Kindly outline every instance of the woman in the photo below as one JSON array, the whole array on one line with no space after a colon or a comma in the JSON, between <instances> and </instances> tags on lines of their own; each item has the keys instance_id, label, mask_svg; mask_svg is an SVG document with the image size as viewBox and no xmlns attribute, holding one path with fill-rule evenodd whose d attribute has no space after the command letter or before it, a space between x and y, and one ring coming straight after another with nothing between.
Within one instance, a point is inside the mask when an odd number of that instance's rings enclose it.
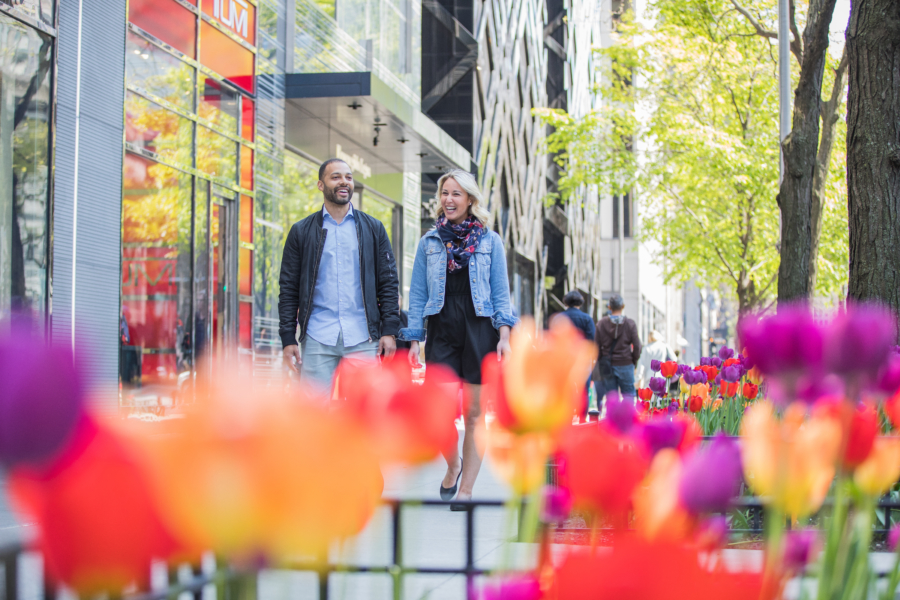
<instances>
[{"instance_id":1,"label":"woman","mask_svg":"<svg viewBox=\"0 0 900 600\"><path fill-rule=\"evenodd\" d=\"M483 416L480 406L481 363L485 356L496 350L498 359L508 355L510 328L517 323L510 306L505 252L501 238L487 227L490 215L484 207L481 193L473 176L461 170L451 170L438 180L436 226L421 238L416 254L409 294L409 327L400 330L401 339L410 341L409 360L413 366L418 366L419 343L425 339L424 319L428 317L428 341L425 347L426 364L442 364L453 370L467 385L471 403L465 418L465 434L460 457L457 445L445 456L448 468L440 488L442 500L451 500L458 491L457 499L469 501L482 461L475 447L474 429ZM463 505L451 505L451 510L465 510Z\"/></svg>"}]
</instances>

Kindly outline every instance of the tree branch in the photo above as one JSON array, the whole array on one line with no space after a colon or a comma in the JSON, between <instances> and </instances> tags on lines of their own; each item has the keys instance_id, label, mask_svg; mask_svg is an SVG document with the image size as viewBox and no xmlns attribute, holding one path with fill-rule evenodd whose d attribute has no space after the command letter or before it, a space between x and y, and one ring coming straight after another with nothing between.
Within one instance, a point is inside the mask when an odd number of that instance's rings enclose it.
<instances>
[{"instance_id":1,"label":"tree branch","mask_svg":"<svg viewBox=\"0 0 900 600\"><path fill-rule=\"evenodd\" d=\"M757 35L765 38L777 40L779 36L777 32L766 29L749 11L735 0L730 0L735 9L744 16L755 30ZM790 43L791 51L800 63L802 61L803 51L801 38L796 24L795 15L794 0L790 0L790 19L791 23L790 28L793 38Z\"/></svg>"},{"instance_id":2,"label":"tree branch","mask_svg":"<svg viewBox=\"0 0 900 600\"><path fill-rule=\"evenodd\" d=\"M778 33L765 29L752 15L749 11L738 3L737 0L731 0L732 4L738 12L740 12L750 23L756 31L756 34L766 38L778 40Z\"/></svg>"}]
</instances>

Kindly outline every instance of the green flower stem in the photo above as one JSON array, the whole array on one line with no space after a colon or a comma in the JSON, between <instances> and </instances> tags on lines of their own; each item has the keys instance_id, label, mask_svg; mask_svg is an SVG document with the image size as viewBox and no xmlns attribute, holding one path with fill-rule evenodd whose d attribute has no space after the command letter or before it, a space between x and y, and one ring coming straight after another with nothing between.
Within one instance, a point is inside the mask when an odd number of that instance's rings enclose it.
<instances>
[{"instance_id":1,"label":"green flower stem","mask_svg":"<svg viewBox=\"0 0 900 600\"><path fill-rule=\"evenodd\" d=\"M781 510L772 506L767 506L765 517L766 549L763 589L773 590L778 588L775 583L781 572L782 544L784 534L785 516Z\"/></svg>"},{"instance_id":2,"label":"green flower stem","mask_svg":"<svg viewBox=\"0 0 900 600\"><path fill-rule=\"evenodd\" d=\"M895 562L893 566L886 590L882 596L882 600L893 600L896 595L897 588L900 583L900 544L898 544L894 552L895 558ZM889 530L890 528L890 524L889 521L886 525Z\"/></svg>"},{"instance_id":3,"label":"green flower stem","mask_svg":"<svg viewBox=\"0 0 900 600\"><path fill-rule=\"evenodd\" d=\"M872 519L874 512L874 503L870 497L864 496L858 503L858 509L855 514L850 532L851 537L848 541L853 550L853 556L846 579L841 587L841 599L851 600L867 597L867 589L870 578L869 549L871 538Z\"/></svg>"},{"instance_id":4,"label":"green flower stem","mask_svg":"<svg viewBox=\"0 0 900 600\"><path fill-rule=\"evenodd\" d=\"M835 567L847 517L848 507L848 500L846 496L844 475L839 473L836 480L835 487L834 507L821 568L819 578L817 596L817 600L824 600L831 596L831 590Z\"/></svg>"}]
</instances>

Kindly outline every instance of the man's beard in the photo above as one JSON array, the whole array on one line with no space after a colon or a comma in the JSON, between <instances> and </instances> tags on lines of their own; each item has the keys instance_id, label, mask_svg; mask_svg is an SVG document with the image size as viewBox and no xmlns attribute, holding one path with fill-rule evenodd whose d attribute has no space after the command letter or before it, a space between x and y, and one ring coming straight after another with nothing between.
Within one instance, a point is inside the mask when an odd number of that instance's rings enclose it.
<instances>
[{"instance_id":1,"label":"man's beard","mask_svg":"<svg viewBox=\"0 0 900 600\"><path fill-rule=\"evenodd\" d=\"M329 188L326 186L323 192L325 199L332 203L339 205L344 205L349 203L353 194L353 187L341 187ZM340 189L347 189L348 191L346 198L342 198L336 193Z\"/></svg>"}]
</instances>

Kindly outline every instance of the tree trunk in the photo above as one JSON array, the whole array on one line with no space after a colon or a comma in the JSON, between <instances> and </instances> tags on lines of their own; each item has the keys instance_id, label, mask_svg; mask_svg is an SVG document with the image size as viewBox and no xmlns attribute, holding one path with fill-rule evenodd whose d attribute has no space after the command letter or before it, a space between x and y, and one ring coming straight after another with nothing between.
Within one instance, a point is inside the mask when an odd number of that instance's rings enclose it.
<instances>
[{"instance_id":1,"label":"tree trunk","mask_svg":"<svg viewBox=\"0 0 900 600\"><path fill-rule=\"evenodd\" d=\"M811 240L809 262L809 276L808 293L814 296L817 280L817 262L819 247L819 240L823 219L826 187L831 161L836 126L839 119L838 111L843 102L843 79L848 64L846 44L840 62L835 74L835 79L830 98L822 107L822 134L816 161L816 167L813 182L811 213Z\"/></svg>"},{"instance_id":2,"label":"tree trunk","mask_svg":"<svg viewBox=\"0 0 900 600\"><path fill-rule=\"evenodd\" d=\"M849 299L859 300L877 299L891 306L895 313L900 312L900 3L896 0L853 0L847 34L849 72L847 162L849 217Z\"/></svg>"},{"instance_id":3,"label":"tree trunk","mask_svg":"<svg viewBox=\"0 0 900 600\"><path fill-rule=\"evenodd\" d=\"M777 201L781 210L781 260L779 268L778 291L779 304L809 297L809 263L812 228L812 192L819 138L820 97L827 49L829 28L836 0L811 0L803 40L804 48L799 80L795 93L791 132L783 142L785 170Z\"/></svg>"}]
</instances>

